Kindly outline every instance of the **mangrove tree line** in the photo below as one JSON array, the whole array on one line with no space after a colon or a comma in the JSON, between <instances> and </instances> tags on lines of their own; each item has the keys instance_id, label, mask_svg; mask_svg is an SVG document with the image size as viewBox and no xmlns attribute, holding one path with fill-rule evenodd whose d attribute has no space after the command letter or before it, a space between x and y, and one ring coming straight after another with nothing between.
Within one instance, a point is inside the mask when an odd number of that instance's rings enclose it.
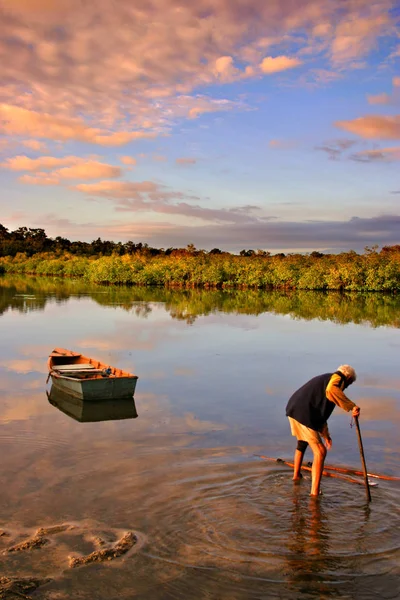
<instances>
[{"instance_id":1,"label":"mangrove tree line","mask_svg":"<svg viewBox=\"0 0 400 600\"><path fill-rule=\"evenodd\" d=\"M395 292L400 289L400 245L386 246L379 250L377 246L367 247L362 255L352 251L333 254L314 252L303 254L272 254L263 250L243 250L237 255L214 248L210 251L198 250L191 243L185 248L156 249L142 244L103 241L99 238L90 243L69 241L64 238L49 239L43 229L20 228L12 233L0 224L0 268L2 272L81 278L94 284L109 284L192 288L196 287L211 288L295 289L314 290L386 291Z\"/></svg>"}]
</instances>

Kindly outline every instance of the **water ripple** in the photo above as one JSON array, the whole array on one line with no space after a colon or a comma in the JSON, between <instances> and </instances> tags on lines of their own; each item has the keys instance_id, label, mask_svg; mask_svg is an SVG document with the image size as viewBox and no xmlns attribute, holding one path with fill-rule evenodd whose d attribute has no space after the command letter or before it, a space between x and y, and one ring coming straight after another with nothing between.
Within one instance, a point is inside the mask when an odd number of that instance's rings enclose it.
<instances>
[{"instance_id":1,"label":"water ripple","mask_svg":"<svg viewBox=\"0 0 400 600\"><path fill-rule=\"evenodd\" d=\"M170 488L182 490L180 494L173 493L169 498L154 496L148 500L147 509L152 511L154 525L148 555L158 561L167 561L185 567L227 571L236 570L249 579L286 585L290 580L309 582L317 578L324 583L345 582L359 576L385 575L399 558L400 542L398 535L400 515L396 500L397 486L385 483L373 489L373 503L367 507L363 488L335 480L324 480L324 497L319 499L309 498L309 477L299 485L293 485L288 469L270 468L251 462L240 462L229 471L213 473L210 465L206 474L193 475L171 481Z\"/></svg>"}]
</instances>

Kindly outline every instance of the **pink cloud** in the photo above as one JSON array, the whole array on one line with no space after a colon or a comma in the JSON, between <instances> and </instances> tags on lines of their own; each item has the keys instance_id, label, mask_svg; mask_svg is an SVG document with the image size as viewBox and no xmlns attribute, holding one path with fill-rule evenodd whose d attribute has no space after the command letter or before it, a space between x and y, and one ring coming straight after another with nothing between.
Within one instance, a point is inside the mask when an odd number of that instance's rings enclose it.
<instances>
[{"instance_id":1,"label":"pink cloud","mask_svg":"<svg viewBox=\"0 0 400 600\"><path fill-rule=\"evenodd\" d=\"M389 94L385 93L380 93L382 94L372 95L368 95L368 100L369 104L375 105L382 104L390 104L392 100L391 96Z\"/></svg>"},{"instance_id":2,"label":"pink cloud","mask_svg":"<svg viewBox=\"0 0 400 600\"><path fill-rule=\"evenodd\" d=\"M379 161L388 162L400 160L400 146L396 147L389 147L377 149L367 150L361 151L354 154L350 157L353 160L360 162L369 162Z\"/></svg>"},{"instance_id":3,"label":"pink cloud","mask_svg":"<svg viewBox=\"0 0 400 600\"><path fill-rule=\"evenodd\" d=\"M130 156L124 156L120 157L121 162L126 165L129 165L133 166L137 164L137 160L134 158Z\"/></svg>"},{"instance_id":4,"label":"pink cloud","mask_svg":"<svg viewBox=\"0 0 400 600\"><path fill-rule=\"evenodd\" d=\"M23 155L19 155L12 158L8 158L1 166L10 170L17 171L36 171L52 169L62 166L75 164L81 161L81 158L74 156L68 156L60 158L48 156L45 156L33 159Z\"/></svg>"},{"instance_id":5,"label":"pink cloud","mask_svg":"<svg viewBox=\"0 0 400 600\"><path fill-rule=\"evenodd\" d=\"M400 90L398 89L400 86L400 77L392 77L393 90L391 94L383 93L375 95L368 95L368 102L371 104L385 104L387 105L392 104L396 104L400 102Z\"/></svg>"},{"instance_id":6,"label":"pink cloud","mask_svg":"<svg viewBox=\"0 0 400 600\"><path fill-rule=\"evenodd\" d=\"M296 58L292 58L285 56L277 56L275 57L268 57L264 58L260 65L261 71L266 74L272 74L294 68L301 65L302 61Z\"/></svg>"},{"instance_id":7,"label":"pink cloud","mask_svg":"<svg viewBox=\"0 0 400 600\"><path fill-rule=\"evenodd\" d=\"M58 184L60 180L71 179L89 179L116 178L122 176L122 168L104 163L91 159L87 159L74 156L58 157L45 156L34 159L24 156L17 156L12 158L7 159L1 166L10 170L34 172L36 176L25 175L20 177L20 181L37 185L53 185Z\"/></svg>"},{"instance_id":8,"label":"pink cloud","mask_svg":"<svg viewBox=\"0 0 400 600\"><path fill-rule=\"evenodd\" d=\"M4 150L8 150L10 146L10 140L6 138L0 138L0 152L2 152Z\"/></svg>"},{"instance_id":9,"label":"pink cloud","mask_svg":"<svg viewBox=\"0 0 400 600\"><path fill-rule=\"evenodd\" d=\"M274 149L278 149L285 150L293 148L296 146L296 142L292 140L287 140L273 139L269 141L269 147Z\"/></svg>"},{"instance_id":10,"label":"pink cloud","mask_svg":"<svg viewBox=\"0 0 400 600\"><path fill-rule=\"evenodd\" d=\"M76 165L68 167L64 167L53 172L54 175L62 179L100 179L104 177L115 178L120 177L122 173L121 168L95 161L87 161Z\"/></svg>"},{"instance_id":11,"label":"pink cloud","mask_svg":"<svg viewBox=\"0 0 400 600\"><path fill-rule=\"evenodd\" d=\"M42 151L46 149L46 145L44 143L37 140L31 139L33 140L26 140L22 141L22 145L23 145L28 148L35 151Z\"/></svg>"},{"instance_id":12,"label":"pink cloud","mask_svg":"<svg viewBox=\"0 0 400 600\"><path fill-rule=\"evenodd\" d=\"M3 0L4 10L13 14L28 14L33 18L45 18L52 15L57 16L64 15L67 11L69 2L66 0L57 0L57 3L52 0Z\"/></svg>"},{"instance_id":13,"label":"pink cloud","mask_svg":"<svg viewBox=\"0 0 400 600\"><path fill-rule=\"evenodd\" d=\"M135 182L117 181L106 181L90 184L79 184L75 186L75 189L93 195L108 197L125 198L139 198L142 193L154 193L160 191L160 186L150 181Z\"/></svg>"},{"instance_id":14,"label":"pink cloud","mask_svg":"<svg viewBox=\"0 0 400 600\"><path fill-rule=\"evenodd\" d=\"M105 146L120 146L126 144L130 141L137 139L155 138L156 134L147 132L111 132L98 128L94 128L86 126L82 119L76 118L55 117L47 113L40 113L3 103L0 107L0 117L2 121L2 125L3 133L10 135L29 135L33 137L45 138L62 141L75 140Z\"/></svg>"},{"instance_id":15,"label":"pink cloud","mask_svg":"<svg viewBox=\"0 0 400 600\"><path fill-rule=\"evenodd\" d=\"M175 99L168 102L168 108L173 116L178 117L187 117L190 119L198 118L202 114L225 111L241 108L243 104L224 99L215 99L201 95L195 96L179 96Z\"/></svg>"},{"instance_id":16,"label":"pink cloud","mask_svg":"<svg viewBox=\"0 0 400 600\"><path fill-rule=\"evenodd\" d=\"M180 158L177 158L176 161L175 161L177 165L185 166L186 165L192 165L196 163L197 161L197 159L189 157L184 157Z\"/></svg>"},{"instance_id":17,"label":"pink cloud","mask_svg":"<svg viewBox=\"0 0 400 600\"><path fill-rule=\"evenodd\" d=\"M400 115L390 116L366 115L368 116L356 118L352 120L338 121L334 124L338 127L366 139L400 139Z\"/></svg>"},{"instance_id":18,"label":"pink cloud","mask_svg":"<svg viewBox=\"0 0 400 600\"><path fill-rule=\"evenodd\" d=\"M218 58L215 62L215 73L217 78L221 79L221 81L226 81L228 82L233 80L237 75L238 70L234 66L234 62L232 56L223 56Z\"/></svg>"},{"instance_id":19,"label":"pink cloud","mask_svg":"<svg viewBox=\"0 0 400 600\"><path fill-rule=\"evenodd\" d=\"M46 186L55 185L59 185L60 180L55 177L44 172L38 172L35 176L29 175L23 175L18 179L23 183L33 185L41 185Z\"/></svg>"},{"instance_id":20,"label":"pink cloud","mask_svg":"<svg viewBox=\"0 0 400 600\"><path fill-rule=\"evenodd\" d=\"M375 46L380 35L389 30L391 24L389 15L385 9L389 8L389 3L380 2L368 4L366 2L362 8L360 2L360 10L359 14L351 14L347 15L341 20L336 25L331 45L331 55L333 64L348 64L357 61L367 55Z\"/></svg>"},{"instance_id":21,"label":"pink cloud","mask_svg":"<svg viewBox=\"0 0 400 600\"><path fill-rule=\"evenodd\" d=\"M228 209L209 208L191 204L188 202L199 199L183 192L171 190L165 186L149 181L135 182L121 181L117 182L105 180L97 183L85 184L78 184L73 188L88 195L104 197L113 202L118 212L150 212L167 215L179 215L184 217L193 218L214 222L247 222L259 219L250 213L258 207L236 207Z\"/></svg>"},{"instance_id":22,"label":"pink cloud","mask_svg":"<svg viewBox=\"0 0 400 600\"><path fill-rule=\"evenodd\" d=\"M200 0L194 3L183 3L179 0L156 0L146 3L100 0L94 3L75 0L52 2L44 0L2 0L3 15L0 25L0 73L2 83L2 99L9 107L4 132L8 134L60 140L75 140L107 146L118 146L169 127L173 118L193 118L214 110L231 110L230 103L195 103L184 112L175 99L215 83L225 84L238 79L275 73L298 66L301 49L312 56L321 56L341 69L363 60L375 46L380 36L393 33L390 11L393 2L388 0L335 2L331 0L252 0L249 4L239 0L231 0L228 11L225 0ZM296 41L296 57L284 56L291 40ZM264 58L266 49L273 46L278 55Z\"/></svg>"},{"instance_id":23,"label":"pink cloud","mask_svg":"<svg viewBox=\"0 0 400 600\"><path fill-rule=\"evenodd\" d=\"M215 76L220 82L225 83L233 82L233 81L250 77L254 77L258 71L254 66L247 65L244 70L241 70L234 65L234 60L232 56L223 56L218 58L215 62L214 71ZM247 55L250 56L250 53Z\"/></svg>"}]
</instances>

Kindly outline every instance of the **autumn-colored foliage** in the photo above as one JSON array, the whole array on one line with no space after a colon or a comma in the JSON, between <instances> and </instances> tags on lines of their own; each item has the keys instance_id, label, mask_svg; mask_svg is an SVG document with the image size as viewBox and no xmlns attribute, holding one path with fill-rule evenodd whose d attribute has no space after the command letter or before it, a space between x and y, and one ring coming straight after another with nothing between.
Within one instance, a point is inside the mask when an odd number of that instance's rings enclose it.
<instances>
[{"instance_id":1,"label":"autumn-colored foliage","mask_svg":"<svg viewBox=\"0 0 400 600\"><path fill-rule=\"evenodd\" d=\"M11 233L0 224L0 272L21 273L70 277L82 277L88 282L99 284L130 285L186 288L259 289L345 290L352 291L398 291L400 287L400 245L383 247L379 253L377 246L367 247L362 255L352 251L335 254L324 254L316 251L305 254L272 254L262 250L242 250L239 255L223 252L216 248L209 252L198 250L190 243L186 248L154 249L145 244L117 243L97 239L90 243L72 242L63 238L49 239L42 229L21 228Z\"/></svg>"},{"instance_id":2,"label":"autumn-colored foliage","mask_svg":"<svg viewBox=\"0 0 400 600\"><path fill-rule=\"evenodd\" d=\"M89 256L75 256L65 252L60 255L52 253L38 253L32 256L20 253L13 257L0 258L0 266L5 272L72 277L82 277L88 282L99 284L154 286L189 288L195 287L228 289L233 288L373 291L398 291L400 287L400 250L392 251L367 251L361 255L354 252L317 256L294 254L283 256L240 256L229 254L208 253L154 256L133 255Z\"/></svg>"}]
</instances>

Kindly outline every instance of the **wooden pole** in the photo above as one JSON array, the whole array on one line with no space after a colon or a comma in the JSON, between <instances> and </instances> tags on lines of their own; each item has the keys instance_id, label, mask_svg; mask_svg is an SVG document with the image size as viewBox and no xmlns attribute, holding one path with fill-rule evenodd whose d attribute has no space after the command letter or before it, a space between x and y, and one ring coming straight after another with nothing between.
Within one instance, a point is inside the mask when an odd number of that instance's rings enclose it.
<instances>
[{"instance_id":1,"label":"wooden pole","mask_svg":"<svg viewBox=\"0 0 400 600\"><path fill-rule=\"evenodd\" d=\"M324 470L331 471L337 471L337 472L355 476L362 476L364 475L363 471L356 470L354 469L324 464ZM379 474L373 473L367 473L368 478L373 478L386 480L391 481L400 481L400 477ZM285 462L282 458L269 457L262 455L255 454L254 456L267 460L278 462ZM312 467L312 461L308 461L305 465L310 468ZM372 482L369 482L370 487Z\"/></svg>"},{"instance_id":2,"label":"wooden pole","mask_svg":"<svg viewBox=\"0 0 400 600\"><path fill-rule=\"evenodd\" d=\"M334 466L324 464L324 470L333 471L347 474L357 476L362 476L364 475L363 471L347 468ZM383 475L367 472L368 478L381 479L391 481L400 481L400 477L391 476ZM311 467L313 462L307 462L307 466Z\"/></svg>"},{"instance_id":3,"label":"wooden pole","mask_svg":"<svg viewBox=\"0 0 400 600\"><path fill-rule=\"evenodd\" d=\"M362 480L355 479L352 477L328 471L324 469L321 474L328 477L340 479L348 482L353 483L360 485L364 485L363 484ZM256 455L260 458L266 460L274 460L274 461L285 465L292 468L294 467L294 463L279 458L277 459L272 458L261 455ZM311 472L312 468L308 466L302 465L301 469L307 471ZM375 482L373 485L377 485Z\"/></svg>"},{"instance_id":4,"label":"wooden pole","mask_svg":"<svg viewBox=\"0 0 400 600\"><path fill-rule=\"evenodd\" d=\"M363 471L366 493L368 502L371 502L371 497L369 484L367 470L364 453L361 435L360 428L357 415L354 418L356 426L358 438L358 442Z\"/></svg>"}]
</instances>

